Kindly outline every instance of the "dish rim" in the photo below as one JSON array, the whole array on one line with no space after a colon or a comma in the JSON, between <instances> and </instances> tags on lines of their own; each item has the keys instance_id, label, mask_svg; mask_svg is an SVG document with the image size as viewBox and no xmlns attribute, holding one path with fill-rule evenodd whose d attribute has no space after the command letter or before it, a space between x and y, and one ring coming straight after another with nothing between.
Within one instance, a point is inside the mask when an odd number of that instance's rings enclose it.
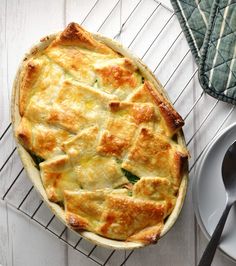
<instances>
[{"instance_id":1,"label":"dish rim","mask_svg":"<svg viewBox=\"0 0 236 266\"><path fill-rule=\"evenodd\" d=\"M94 244L102 246L107 248L128 250L131 249L141 248L150 244L115 240L103 237L92 232L86 231L77 232L66 223L64 212L61 207L57 204L49 201L41 181L40 172L36 167L30 154L19 142L15 135L16 129L19 123L21 117L19 113L19 102L18 104L20 75L21 71L24 67L24 61L33 55L37 51L45 49L61 32L57 32L46 36L37 43L32 46L25 55L21 61L17 71L13 85L11 103L11 117L13 128L13 133L19 155L28 176L40 196L52 212L54 214L60 219L65 226L85 239L90 241ZM140 59L134 55L126 48L118 42L112 39L96 33L91 33L95 39L102 42L117 52L126 57L131 58L138 67L143 76L150 80L156 89L158 87L170 104L173 106L164 88L148 67ZM188 183L188 161L179 187L178 195L175 206L171 213L166 220L158 241L172 228L181 212L186 195ZM177 134L178 141L182 146L186 148L184 136L182 129ZM37 174L37 179L33 176Z\"/></svg>"}]
</instances>

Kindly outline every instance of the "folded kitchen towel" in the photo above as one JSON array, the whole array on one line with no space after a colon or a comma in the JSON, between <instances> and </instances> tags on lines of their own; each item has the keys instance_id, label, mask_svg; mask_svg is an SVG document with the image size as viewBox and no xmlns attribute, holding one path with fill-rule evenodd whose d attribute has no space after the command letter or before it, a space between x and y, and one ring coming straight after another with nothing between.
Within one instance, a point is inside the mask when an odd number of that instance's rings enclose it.
<instances>
[{"instance_id":1,"label":"folded kitchen towel","mask_svg":"<svg viewBox=\"0 0 236 266\"><path fill-rule=\"evenodd\" d=\"M199 67L199 80L204 90L212 96L220 100L234 104L236 104L236 21L236 1L230 0L171 0L173 6L182 28L189 44L191 50Z\"/></svg>"}]
</instances>

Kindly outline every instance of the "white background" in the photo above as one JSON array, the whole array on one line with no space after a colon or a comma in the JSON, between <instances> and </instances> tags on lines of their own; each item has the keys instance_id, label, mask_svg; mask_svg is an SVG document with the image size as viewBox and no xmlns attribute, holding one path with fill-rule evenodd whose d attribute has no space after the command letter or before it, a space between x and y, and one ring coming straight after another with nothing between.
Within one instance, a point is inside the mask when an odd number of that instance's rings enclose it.
<instances>
[{"instance_id":1,"label":"white background","mask_svg":"<svg viewBox=\"0 0 236 266\"><path fill-rule=\"evenodd\" d=\"M197 78L196 66L175 16L146 53L145 52L172 13L161 6L157 7L158 3L153 0L143 0L125 26L119 40L127 47L141 27L142 29L129 48L140 57L145 54L144 61L153 71L157 67L155 74L165 86L172 101L177 109L186 120L186 124L184 130L191 156L190 163L190 168L205 146L215 134L231 110L232 112L221 128L223 128L236 120L235 112L230 105L220 102L204 94L201 96L202 91ZM2 133L10 121L9 104L10 106L11 89L17 67L26 50L43 36L61 30L71 21L82 22L96 1L92 0L0 0L0 123L0 133ZM30 183L23 171L13 191L9 193L4 201L0 200L0 265L32 266L96 265L96 264L72 248L68 246L20 212L7 205L6 201L19 205L19 197L30 188ZM134 252L125 265L134 266L148 265L187 266L196 265L207 243L196 222L194 215L191 196L191 186L189 186L188 193L183 210L173 229L156 245L141 249ZM116 7L99 31L107 36L114 37L118 32L121 25L139 1L135 0L122 0L116 6L117 0L100 0L82 25L90 30L96 32L114 6ZM3 195L21 168L21 164L18 156L16 152L0 174L0 195ZM2 165L15 146L10 130L0 142L0 166ZM236 265L217 251L213 265L218 266L225 265L229 266ZM107 265L119 265L127 254L123 252L115 252ZM32 191L24 208L30 210L35 203L39 201L38 194ZM104 262L109 251L99 248L95 248L93 256ZM80 248L86 252L94 246L83 240ZM47 209L43 209L39 219L46 218L50 213ZM190 182L194 177L194 167L190 174ZM65 234L67 239L75 237L75 235ZM165 4L171 8L170 3L166 0ZM154 12L151 19L147 18ZM141 26L148 20L145 27Z\"/></svg>"}]
</instances>

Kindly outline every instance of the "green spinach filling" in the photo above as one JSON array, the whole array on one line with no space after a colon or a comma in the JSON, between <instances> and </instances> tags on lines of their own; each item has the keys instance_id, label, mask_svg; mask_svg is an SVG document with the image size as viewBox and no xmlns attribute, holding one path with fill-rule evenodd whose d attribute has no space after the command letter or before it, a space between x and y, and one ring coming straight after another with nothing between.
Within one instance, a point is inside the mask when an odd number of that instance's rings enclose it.
<instances>
[{"instance_id":1,"label":"green spinach filling","mask_svg":"<svg viewBox=\"0 0 236 266\"><path fill-rule=\"evenodd\" d=\"M30 153L31 156L37 167L38 168L39 168L39 164L45 160L39 156L35 155L34 153Z\"/></svg>"},{"instance_id":2,"label":"green spinach filling","mask_svg":"<svg viewBox=\"0 0 236 266\"><path fill-rule=\"evenodd\" d=\"M135 183L139 180L139 177L133 174L127 170L123 168L121 168L121 169L123 173L127 178L130 182L130 183L134 184Z\"/></svg>"}]
</instances>

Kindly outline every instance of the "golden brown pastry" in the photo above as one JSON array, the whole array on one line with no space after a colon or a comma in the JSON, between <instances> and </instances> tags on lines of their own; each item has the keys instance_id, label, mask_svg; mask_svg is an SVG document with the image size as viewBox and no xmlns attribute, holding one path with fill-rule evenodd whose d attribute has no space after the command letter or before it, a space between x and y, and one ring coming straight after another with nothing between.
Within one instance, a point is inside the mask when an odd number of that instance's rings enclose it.
<instances>
[{"instance_id":1,"label":"golden brown pastry","mask_svg":"<svg viewBox=\"0 0 236 266\"><path fill-rule=\"evenodd\" d=\"M179 144L177 135L184 123L182 119L159 89L148 80L132 59L122 55L95 38L76 23L71 23L44 49L33 53L24 63L20 77L19 107L21 120L15 134L20 142L32 155L40 160L39 167L43 185L49 200L63 206L68 225L76 230L87 230L112 239L149 243L157 242L166 220L175 206L179 188L185 169L188 154L183 145Z\"/></svg>"}]
</instances>

